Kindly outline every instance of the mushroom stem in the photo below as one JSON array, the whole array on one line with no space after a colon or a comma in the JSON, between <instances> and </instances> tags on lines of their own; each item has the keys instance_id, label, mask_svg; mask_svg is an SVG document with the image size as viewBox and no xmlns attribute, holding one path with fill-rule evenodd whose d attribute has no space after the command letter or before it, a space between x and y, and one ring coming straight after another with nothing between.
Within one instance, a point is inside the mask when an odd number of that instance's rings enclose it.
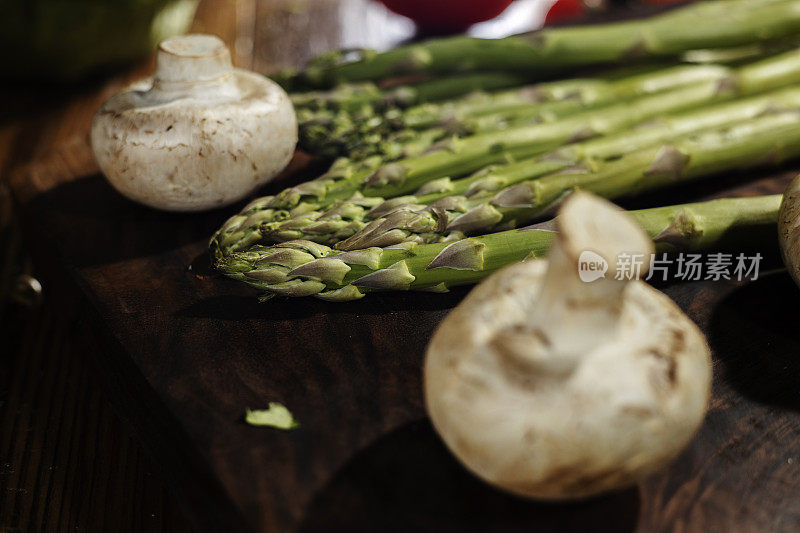
<instances>
[{"instance_id":1,"label":"mushroom stem","mask_svg":"<svg viewBox=\"0 0 800 533\"><path fill-rule=\"evenodd\" d=\"M601 343L615 335L624 291L629 281L646 273L651 255L654 251L652 242L640 226L620 209L590 195L576 194L565 205L556 222L559 232L548 256L548 267L531 319L548 337L554 351L563 355L581 355L593 345ZM577 327L586 334L573 335ZM638 269L627 268L635 263L639 265Z\"/></svg>"},{"instance_id":2,"label":"mushroom stem","mask_svg":"<svg viewBox=\"0 0 800 533\"><path fill-rule=\"evenodd\" d=\"M219 38L213 35L193 34L171 38L160 43L158 50L152 87L147 93L150 98L159 102L163 102L186 97L199 97L216 101L221 101L240 98L241 93L233 79L233 69L229 50Z\"/></svg>"}]
</instances>

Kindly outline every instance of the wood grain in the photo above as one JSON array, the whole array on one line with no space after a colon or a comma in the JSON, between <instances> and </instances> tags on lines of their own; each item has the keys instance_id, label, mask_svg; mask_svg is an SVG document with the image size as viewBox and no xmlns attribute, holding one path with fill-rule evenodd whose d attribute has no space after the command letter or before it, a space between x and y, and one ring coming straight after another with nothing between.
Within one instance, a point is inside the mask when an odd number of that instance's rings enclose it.
<instances>
[{"instance_id":1,"label":"wood grain","mask_svg":"<svg viewBox=\"0 0 800 533\"><path fill-rule=\"evenodd\" d=\"M533 527L543 531L796 531L800 522L800 394L798 384L798 293L772 252L764 266L772 270L755 282L691 282L660 285L704 329L714 352L714 392L710 413L696 439L672 466L627 491L573 504L542 504L520 500L487 487L465 472L445 450L425 418L421 392L421 361L434 327L469 289L459 289L444 295L415 293L377 294L353 303L332 304L314 300L275 301L258 305L251 290L208 273L205 244L212 231L240 206L194 215L160 213L134 204L117 195L96 172L86 145L88 118L102 99L120 82L72 95L66 104L19 127L10 164L12 189L20 202L23 226L36 260L85 302L88 324L103 337L103 349L90 350L110 399L145 449L155 458L154 467L198 529L280 531L526 531ZM710 179L694 186L622 202L631 207L727 195L779 192L793 173L791 166L778 173L751 172ZM292 432L246 426L241 419L245 408L263 407L272 400L286 404L302 425ZM295 169L261 192L271 193L303 175L296 171L308 162L298 158ZM774 250L774 242L762 242L761 250ZM79 506L75 516L90 516ZM100 478L107 466L96 466Z\"/></svg>"},{"instance_id":2,"label":"wood grain","mask_svg":"<svg viewBox=\"0 0 800 533\"><path fill-rule=\"evenodd\" d=\"M0 490L0 523L3 531L61 530L90 531L187 531L186 521L166 494L160 481L152 472L149 461L116 416L98 386L83 344L77 342L86 327L73 317L60 316L66 304L48 299L41 313L7 319L3 324L6 351L3 357L3 404L0 410L0 426L5 430L0 437Z\"/></svg>"},{"instance_id":3,"label":"wood grain","mask_svg":"<svg viewBox=\"0 0 800 533\"><path fill-rule=\"evenodd\" d=\"M18 276L34 274L20 237L20 230L6 182L0 180L0 336L3 340L3 349L0 353L0 531L46 530L51 531L188 531L189 527L137 443L112 409L99 384L100 378L92 368L86 323L76 312L75 302L66 301L49 279L45 283L45 300L40 305L35 298L15 294Z\"/></svg>"}]
</instances>

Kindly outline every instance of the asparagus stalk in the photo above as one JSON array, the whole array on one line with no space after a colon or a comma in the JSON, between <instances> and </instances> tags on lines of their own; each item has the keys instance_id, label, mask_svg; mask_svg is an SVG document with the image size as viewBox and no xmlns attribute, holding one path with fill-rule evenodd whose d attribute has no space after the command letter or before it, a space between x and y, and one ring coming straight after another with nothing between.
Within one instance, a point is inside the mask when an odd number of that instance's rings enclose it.
<instances>
[{"instance_id":1,"label":"asparagus stalk","mask_svg":"<svg viewBox=\"0 0 800 533\"><path fill-rule=\"evenodd\" d=\"M464 36L437 39L401 47L382 53L372 51L331 53L313 62L302 72L292 77L289 86L328 87L338 83L376 80L400 75L419 74L433 75L453 72L499 70L539 74L579 66L605 64L631 58L675 56L692 49L733 47L791 36L800 30L800 2L793 0L719 0L698 3L643 20L574 27L547 28L533 33L492 40L477 39Z\"/></svg>"},{"instance_id":2,"label":"asparagus stalk","mask_svg":"<svg viewBox=\"0 0 800 533\"><path fill-rule=\"evenodd\" d=\"M429 128L444 127L460 136L500 130L512 125L555 121L571 114L619 101L695 83L726 79L731 73L730 69L720 65L681 65L622 77L618 74L599 78L570 79L524 87L494 94L477 93L456 101L412 107L405 111L393 110L377 113L370 106L362 106L359 110L310 112L302 109L298 111L301 135L301 146L309 152L322 155L345 153L353 146L379 144L384 135L399 129L425 130Z\"/></svg>"},{"instance_id":3,"label":"asparagus stalk","mask_svg":"<svg viewBox=\"0 0 800 533\"><path fill-rule=\"evenodd\" d=\"M421 104L391 118L394 123L416 129L423 129L456 122L466 122L473 118L502 113L522 113L528 119L546 117L551 120L568 115L572 112L624 99L661 92L681 86L726 77L730 71L724 65L678 65L622 77L614 75L604 77L572 79L526 86L492 94L482 94L454 101L437 104Z\"/></svg>"},{"instance_id":4,"label":"asparagus stalk","mask_svg":"<svg viewBox=\"0 0 800 533\"><path fill-rule=\"evenodd\" d=\"M476 283L496 270L511 263L534 257L544 257L554 237L551 223L459 240L454 242L413 245L391 248L371 248L346 252L339 252L323 245L301 240L287 242L271 247L257 246L250 250L227 255L216 267L223 273L265 292L264 298L275 296L311 296L332 301L346 301L360 298L367 292L387 290L426 290L442 292L453 286ZM729 234L753 233L764 236L763 229L773 232L777 222L781 195L727 199L631 211L634 217L662 251L714 249Z\"/></svg>"},{"instance_id":5,"label":"asparagus stalk","mask_svg":"<svg viewBox=\"0 0 800 533\"><path fill-rule=\"evenodd\" d=\"M471 198L454 196L448 197L420 210L399 208L384 217L375 220L353 235L335 245L336 249L351 250L376 246L383 247L406 242L428 243L459 238L466 234L486 233L524 224L535 218L552 212L571 191L577 189L587 190L607 198L631 195L729 170L768 163L777 164L788 158L800 155L800 107L788 111L778 112L714 131L707 131L675 139L667 144L633 152L613 161L596 160L590 163L507 187L494 195L481 195Z\"/></svg>"},{"instance_id":6,"label":"asparagus stalk","mask_svg":"<svg viewBox=\"0 0 800 533\"><path fill-rule=\"evenodd\" d=\"M416 82L382 87L372 82L345 83L325 91L295 92L290 95L294 106L299 110L359 110L366 104L378 110L397 108L403 109L453 99L466 97L492 100L497 96L516 100L515 90L500 90L528 85L531 81L529 75L498 71L487 71L437 77ZM604 86L620 79L665 69L670 65L663 62L632 67L625 67L595 74L588 78L557 80L535 85L538 101L550 101L577 98L584 99L584 93L591 97L597 86L604 92ZM720 64L732 65L797 47L797 38L718 49L690 50L682 54L679 60L682 64L708 65L712 68ZM671 77L665 77L667 84L661 90L674 86ZM702 73L702 69L688 69L693 73ZM529 101L526 96L522 101Z\"/></svg>"},{"instance_id":7,"label":"asparagus stalk","mask_svg":"<svg viewBox=\"0 0 800 533\"><path fill-rule=\"evenodd\" d=\"M524 85L530 80L527 76L512 73L491 71L487 72L460 74L420 81L416 83L399 85L382 89L377 84L369 82L340 85L328 91L297 92L290 95L295 108L313 110L318 109L349 110L361 108L365 104L378 109L397 107L405 108L417 104L455 98L478 91L492 91Z\"/></svg>"},{"instance_id":8,"label":"asparagus stalk","mask_svg":"<svg viewBox=\"0 0 800 533\"><path fill-rule=\"evenodd\" d=\"M719 129L769 114L795 109L800 112L800 89L792 87L771 92L761 96L752 97L663 118L640 127L617 134L570 145L540 157L487 169L472 176L454 181L446 179L428 183L414 195L389 199L373 207L362 198L355 202L342 201L322 210L309 210L294 219L261 224L261 242L282 242L287 240L304 239L332 246L362 229L369 221L399 209L417 210L444 198L462 195L470 199L487 195L520 182L536 178L572 167L587 168L594 166L593 160L610 160L638 150L699 131Z\"/></svg>"},{"instance_id":9,"label":"asparagus stalk","mask_svg":"<svg viewBox=\"0 0 800 533\"><path fill-rule=\"evenodd\" d=\"M501 163L511 158L529 157L568 143L618 132L651 118L754 94L800 82L800 50L793 51L732 70L727 78L690 85L598 109L581 112L551 123L517 127L460 139L453 139L420 156L392 162L379 169L365 181L361 191L368 196L393 197L416 189L427 182L440 177L463 175L491 164Z\"/></svg>"}]
</instances>

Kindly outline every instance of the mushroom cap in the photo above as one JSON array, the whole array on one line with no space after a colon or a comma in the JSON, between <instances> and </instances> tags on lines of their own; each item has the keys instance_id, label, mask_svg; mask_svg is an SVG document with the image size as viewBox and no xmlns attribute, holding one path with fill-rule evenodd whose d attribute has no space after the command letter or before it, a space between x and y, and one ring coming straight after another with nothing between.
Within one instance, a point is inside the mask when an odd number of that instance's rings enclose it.
<instances>
[{"instance_id":1,"label":"mushroom cap","mask_svg":"<svg viewBox=\"0 0 800 533\"><path fill-rule=\"evenodd\" d=\"M136 83L110 98L98 111L93 119L91 139L96 160L110 183L120 192L133 200L161 209L179 211L194 211L226 205L239 200L280 172L292 158L297 139L297 124L293 108L287 95L277 84L260 75L231 67L229 53L220 40L213 36L192 35L169 39L160 45L155 76Z\"/></svg>"},{"instance_id":2,"label":"mushroom cap","mask_svg":"<svg viewBox=\"0 0 800 533\"><path fill-rule=\"evenodd\" d=\"M778 227L779 242L783 261L789 273L797 285L800 286L800 174L788 184L784 193L779 214Z\"/></svg>"},{"instance_id":3,"label":"mushroom cap","mask_svg":"<svg viewBox=\"0 0 800 533\"><path fill-rule=\"evenodd\" d=\"M558 224L572 235L559 235L554 250L567 256L567 261L552 268L552 260L531 260L506 267L479 284L439 326L428 348L424 369L426 406L434 426L450 450L469 470L493 485L516 494L539 499L565 499L585 497L626 486L661 467L680 452L690 440L704 417L710 390L710 351L701 332L668 297L641 281L628 281L615 285L613 279L601 281L615 286L616 301L599 301L599 288L580 299L593 283L559 284L558 275L567 280L576 278L575 243L585 240L579 223ZM589 306L598 307L601 317L592 324ZM561 303L552 301L563 289L568 294ZM613 224L613 215L599 217Z\"/></svg>"}]
</instances>

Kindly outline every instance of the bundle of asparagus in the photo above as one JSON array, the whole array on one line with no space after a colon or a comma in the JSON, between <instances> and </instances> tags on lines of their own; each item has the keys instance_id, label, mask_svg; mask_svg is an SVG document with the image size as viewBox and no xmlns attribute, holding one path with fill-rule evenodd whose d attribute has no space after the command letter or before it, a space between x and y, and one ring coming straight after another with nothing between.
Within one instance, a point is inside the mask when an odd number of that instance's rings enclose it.
<instances>
[{"instance_id":1,"label":"bundle of asparagus","mask_svg":"<svg viewBox=\"0 0 800 533\"><path fill-rule=\"evenodd\" d=\"M450 243L439 243L382 248L375 247L345 252L339 252L326 246L303 240L288 241L270 248L258 246L226 256L216 265L224 274L265 292L264 298L275 296L312 296L332 301L356 300L371 291L416 289L442 292L453 286L475 283L503 266L532 257L544 257L554 235L551 223L535 226L463 239ZM630 212L641 226L654 240L661 251L713 249L730 232L766 230L774 232L781 200L780 195L716 200L707 202L661 207Z\"/></svg>"},{"instance_id":2,"label":"bundle of asparagus","mask_svg":"<svg viewBox=\"0 0 800 533\"><path fill-rule=\"evenodd\" d=\"M534 35L481 43L487 49L477 56L474 71L387 89L373 82L398 72L395 62L426 52L430 61L414 65L414 75L453 73L477 41L463 37L433 41L345 63L318 64L292 79L320 87L344 81L332 91L294 94L306 146L324 155L342 155L322 177L254 201L225 223L210 241L214 265L224 274L265 291L265 297L314 295L328 300L353 300L372 290L401 289L445 290L448 286L475 282L506 263L542 254L553 234L548 229L510 230L552 214L563 199L575 189L586 189L609 198L627 196L732 170L780 162L800 155L800 88L800 48L739 64L653 65L598 75L523 86L539 66L607 63L625 57L623 49L658 56L677 56L692 48L749 45L787 37L800 29L800 0L727 0L701 3L643 21L542 31ZM723 234L774 224L779 200L775 196L649 209L633 213L656 241L675 247L715 247ZM519 52L494 64L494 69L517 68L522 74L497 74L481 64L502 49ZM701 14L729 21L730 25L698 28L688 23ZM601 45L591 39L619 34L619 40Z\"/></svg>"},{"instance_id":3,"label":"bundle of asparagus","mask_svg":"<svg viewBox=\"0 0 800 533\"><path fill-rule=\"evenodd\" d=\"M503 73L455 75L382 90L372 83L347 84L330 91L316 91L291 95L298 117L300 147L315 155L330 156L350 154L357 150L363 156L382 152L382 145L389 144L403 138L403 128L397 118L398 110L416 103L444 100L467 94L478 100L487 91L523 85L527 79L523 76Z\"/></svg>"},{"instance_id":4,"label":"bundle of asparagus","mask_svg":"<svg viewBox=\"0 0 800 533\"><path fill-rule=\"evenodd\" d=\"M595 161L591 164L579 164L565 170L507 187L494 194L481 194L469 199L464 196L447 197L421 209L399 206L383 217L377 218L348 238L336 244L337 249L348 250L374 246L387 246L407 242L436 242L470 234L489 232L526 223L538 216L553 212L567 194L578 188L609 198L633 194L724 171L767 163L779 163L790 157L800 156L800 106L790 110L760 117L744 123L678 138L667 144L634 152L612 161Z\"/></svg>"},{"instance_id":5,"label":"bundle of asparagus","mask_svg":"<svg viewBox=\"0 0 800 533\"><path fill-rule=\"evenodd\" d=\"M490 231L504 225L515 225L552 211L569 191L580 187L611 198L705 176L712 172L762 163L769 158L775 161L800 154L797 142L800 131L800 90L792 88L663 120L632 131L572 145L543 156L492 169L467 178L436 184L436 191L412 196L402 196L383 201L365 198L339 202L327 209L307 211L285 221L263 223L252 230L259 232L259 241L270 242L304 239L335 246L343 250L371 246L386 246L409 240L425 242L447 238L450 232Z\"/></svg>"},{"instance_id":6,"label":"bundle of asparagus","mask_svg":"<svg viewBox=\"0 0 800 533\"><path fill-rule=\"evenodd\" d=\"M433 95L442 91L425 89L425 97L420 97L420 89L414 88L415 99L405 96L413 89L407 86L391 91L380 99L380 108L373 103L360 102L360 97L353 98L353 92L367 91L365 86L346 86L329 93L313 93L292 97L298 112L301 148L316 155L340 155L357 151L381 154L382 148L407 132L440 128L443 134L465 135L496 130L509 126L546 120L552 121L578 111L598 107L602 105L693 83L723 79L731 73L724 66L712 65L683 65L659 69L651 68L640 74L623 75L616 73L590 78L569 79L520 87L495 93L465 90L477 85L476 77L457 77L425 83L429 86L446 82L451 90L462 83L467 96L438 103L422 104L403 110L399 102L439 100ZM509 76L499 76L502 83L513 81ZM335 100L338 105L317 104ZM481 89L490 87L488 82L481 82Z\"/></svg>"},{"instance_id":7,"label":"bundle of asparagus","mask_svg":"<svg viewBox=\"0 0 800 533\"><path fill-rule=\"evenodd\" d=\"M741 48L735 53L729 50L688 51L682 58L691 64L670 65L658 64L619 69L585 78L575 78L523 86L524 77L502 73L489 75L456 75L398 87L382 92L373 84L346 84L331 91L295 94L292 99L298 112L300 131L300 146L312 154L333 156L356 152L360 154L381 153L382 148L415 131L441 127L446 134L468 135L536 121L545 118L552 120L572 113L647 94L652 94L687 84L724 78L729 74L723 65L737 63L793 48L796 43L788 41ZM488 91L510 86L515 88L493 93Z\"/></svg>"},{"instance_id":8,"label":"bundle of asparagus","mask_svg":"<svg viewBox=\"0 0 800 533\"><path fill-rule=\"evenodd\" d=\"M666 116L671 112L728 101L740 95L753 94L800 82L800 50L794 50L734 69L723 69L726 76L683 86L594 110L583 111L555 121L478 135L443 143L423 154L386 163L385 159L377 156L355 163L340 159L325 176L286 190L275 196L256 200L227 222L211 241L214 255L223 255L253 244L264 238L269 242L304 237L299 231L320 219L326 224L321 228L312 226L306 233L318 233L334 224L353 232L361 228L346 225L360 211L368 211L384 200L417 190L425 199L405 199L400 202L415 204L441 199L437 194L455 195L504 186L543 175L579 163L584 159L614 158L630 151L667 140L676 133L683 134L732 121L749 119L768 110L796 106L791 92L763 100L740 100L731 105L706 108L695 115L686 114L630 129L635 124ZM522 156L522 162L456 181L447 178L511 160ZM562 151L540 157L547 149L593 137L598 138L595 142L571 144L573 154ZM431 139L421 135L414 150L421 150ZM586 150L588 158L581 158L581 148ZM345 238L350 234L335 234L335 238ZM615 132L624 132L610 137L601 137ZM535 162L526 156L540 156ZM334 204L333 211L324 210Z\"/></svg>"}]
</instances>

